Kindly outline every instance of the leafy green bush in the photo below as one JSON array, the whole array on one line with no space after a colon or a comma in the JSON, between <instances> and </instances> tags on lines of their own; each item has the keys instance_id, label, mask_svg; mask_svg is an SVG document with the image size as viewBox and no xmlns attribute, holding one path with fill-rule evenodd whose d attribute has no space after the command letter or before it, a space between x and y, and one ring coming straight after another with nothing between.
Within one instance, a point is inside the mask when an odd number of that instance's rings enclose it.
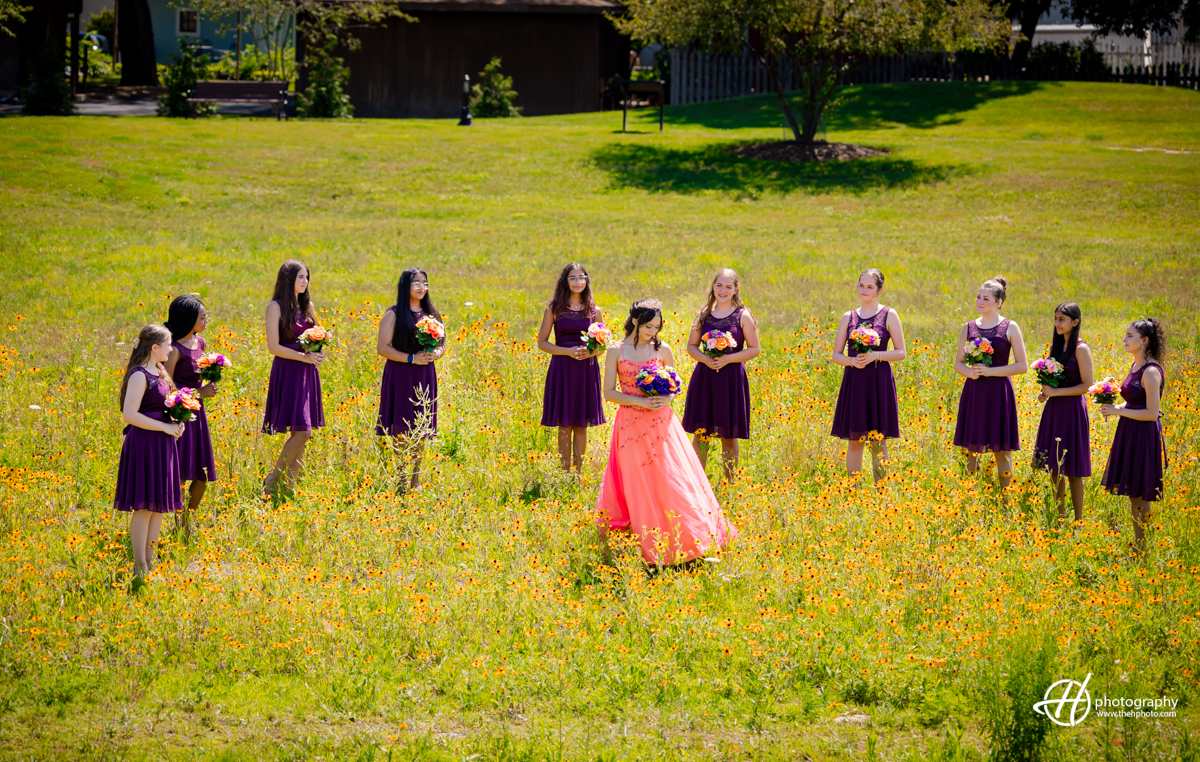
<instances>
[{"instance_id":1,"label":"leafy green bush","mask_svg":"<svg viewBox=\"0 0 1200 762\"><path fill-rule=\"evenodd\" d=\"M1032 637L1014 645L1007 660L997 663L984 673L981 683L981 701L984 729L990 740L991 762L1038 762L1046 758L1047 739L1052 722L1034 710L1034 705L1043 699L1045 692L1056 679L1052 672L1056 649L1052 638L1037 640Z\"/></svg>"},{"instance_id":2,"label":"leafy green bush","mask_svg":"<svg viewBox=\"0 0 1200 762\"><path fill-rule=\"evenodd\" d=\"M102 35L106 38L110 46L113 44L115 37L115 29L116 17L114 12L105 6L99 13L94 13L89 19L86 25L85 31L92 32Z\"/></svg>"},{"instance_id":3,"label":"leafy green bush","mask_svg":"<svg viewBox=\"0 0 1200 762\"><path fill-rule=\"evenodd\" d=\"M1106 80L1111 71L1101 52L1097 50L1092 39L1086 38L1077 44L1067 42L1038 44L1031 51L1026 65L1027 69L1036 73L1042 78L1050 76L1066 80Z\"/></svg>"},{"instance_id":4,"label":"leafy green bush","mask_svg":"<svg viewBox=\"0 0 1200 762\"><path fill-rule=\"evenodd\" d=\"M213 79L223 80L264 81L275 80L280 76L274 71L270 59L266 53L252 44L245 44L239 63L234 51L229 51L216 63L210 67L210 73ZM287 46L282 53L284 60L295 60L295 49Z\"/></svg>"},{"instance_id":5,"label":"leafy green bush","mask_svg":"<svg viewBox=\"0 0 1200 762\"><path fill-rule=\"evenodd\" d=\"M303 64L308 70L309 76L307 88L298 97L298 114L303 117L314 118L352 118L354 109L345 90L350 76L350 72L343 59L333 54L337 41L332 35L325 37L322 42L315 42L308 50Z\"/></svg>"},{"instance_id":6,"label":"leafy green bush","mask_svg":"<svg viewBox=\"0 0 1200 762\"><path fill-rule=\"evenodd\" d=\"M162 79L167 91L159 98L156 112L159 116L178 117L212 115L216 110L216 104L198 104L190 105L186 102L189 92L194 89L197 81L207 79L209 62L208 55L197 44L184 40L180 40L178 53L172 55L172 62L167 68Z\"/></svg>"},{"instance_id":7,"label":"leafy green bush","mask_svg":"<svg viewBox=\"0 0 1200 762\"><path fill-rule=\"evenodd\" d=\"M479 80L472 88L470 107L473 116L481 118L503 118L520 116L520 108L515 106L515 100L518 94L513 88L513 79L500 73L501 57L493 57L482 72L478 74Z\"/></svg>"},{"instance_id":8,"label":"leafy green bush","mask_svg":"<svg viewBox=\"0 0 1200 762\"><path fill-rule=\"evenodd\" d=\"M29 61L29 79L26 87L21 89L21 97L23 102L22 113L28 115L59 116L73 115L75 108L70 85L64 74L64 59L62 50L47 43Z\"/></svg>"}]
</instances>

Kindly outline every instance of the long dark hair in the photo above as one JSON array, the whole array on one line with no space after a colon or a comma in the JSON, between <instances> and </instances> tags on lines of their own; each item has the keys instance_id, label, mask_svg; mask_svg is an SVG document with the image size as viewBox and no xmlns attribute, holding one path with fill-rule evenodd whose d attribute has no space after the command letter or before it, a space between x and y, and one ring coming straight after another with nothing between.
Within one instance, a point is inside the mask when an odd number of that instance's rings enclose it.
<instances>
[{"instance_id":1,"label":"long dark hair","mask_svg":"<svg viewBox=\"0 0 1200 762\"><path fill-rule=\"evenodd\" d=\"M548 307L555 320L564 311L569 308L571 292L568 280L571 271L575 269L582 271L587 282L584 290L580 295L584 311L589 318L593 316L597 308L591 289L590 277L582 264L578 262L571 262L562 269L558 278L553 296Z\"/></svg>"},{"instance_id":2,"label":"long dark hair","mask_svg":"<svg viewBox=\"0 0 1200 762\"><path fill-rule=\"evenodd\" d=\"M1057 330L1053 332L1051 345L1050 356L1064 365L1073 357L1077 347L1081 326L1081 308L1075 302L1065 302L1058 305L1055 309L1055 314L1062 314L1070 319L1080 321L1073 328L1068 336L1064 338Z\"/></svg>"},{"instance_id":3,"label":"long dark hair","mask_svg":"<svg viewBox=\"0 0 1200 762\"><path fill-rule=\"evenodd\" d=\"M1138 334L1147 339L1146 354L1148 358L1152 359L1160 364L1166 351L1166 338L1162 324L1154 318L1145 318L1134 321L1131 325Z\"/></svg>"},{"instance_id":4,"label":"long dark hair","mask_svg":"<svg viewBox=\"0 0 1200 762\"><path fill-rule=\"evenodd\" d=\"M662 317L662 304L658 299L644 298L636 301L631 305L630 311L624 326L625 339L633 336L635 349L637 346L639 337L638 328L654 319L655 316ZM660 349L662 343L660 338L661 332L661 326L659 333L651 340L656 352Z\"/></svg>"},{"instance_id":5,"label":"long dark hair","mask_svg":"<svg viewBox=\"0 0 1200 762\"><path fill-rule=\"evenodd\" d=\"M195 326L203 305L197 297L190 295L182 295L175 298L169 306L168 317L164 324L171 333L171 341L177 341L190 333Z\"/></svg>"},{"instance_id":6,"label":"long dark hair","mask_svg":"<svg viewBox=\"0 0 1200 762\"><path fill-rule=\"evenodd\" d=\"M411 285L415 276L420 275L428 282L428 276L422 268L410 267L402 272L398 282L395 309L395 323L391 346L399 352L415 354L421 350L416 340L415 329L416 321L410 308ZM420 303L422 311L441 322L442 318L439 311L435 307L427 289Z\"/></svg>"},{"instance_id":7,"label":"long dark hair","mask_svg":"<svg viewBox=\"0 0 1200 762\"><path fill-rule=\"evenodd\" d=\"M172 340L170 331L163 325L152 324L142 327L134 343L121 386L119 394L119 407L123 409L130 378L137 367L144 365L150 356L151 346L156 345L169 345ZM172 391L176 388L174 383L166 369L162 363L157 363L156 367L159 378L165 382Z\"/></svg>"},{"instance_id":8,"label":"long dark hair","mask_svg":"<svg viewBox=\"0 0 1200 762\"><path fill-rule=\"evenodd\" d=\"M735 309L745 306L740 297L740 278L736 272L729 268L723 268L716 273L711 282L706 304L698 314L696 320L696 327L702 327L704 323L710 316L717 302L714 288L716 279L724 276L733 278L735 291L731 301Z\"/></svg>"},{"instance_id":9,"label":"long dark hair","mask_svg":"<svg viewBox=\"0 0 1200 762\"><path fill-rule=\"evenodd\" d=\"M311 285L312 271L303 262L296 260L288 260L282 264L278 272L272 300L279 302L281 310L280 340L291 343L295 338L292 328L298 315L302 315L314 324L316 323L315 312L311 302L308 288L297 296L294 288L297 275L302 270L307 271Z\"/></svg>"}]
</instances>

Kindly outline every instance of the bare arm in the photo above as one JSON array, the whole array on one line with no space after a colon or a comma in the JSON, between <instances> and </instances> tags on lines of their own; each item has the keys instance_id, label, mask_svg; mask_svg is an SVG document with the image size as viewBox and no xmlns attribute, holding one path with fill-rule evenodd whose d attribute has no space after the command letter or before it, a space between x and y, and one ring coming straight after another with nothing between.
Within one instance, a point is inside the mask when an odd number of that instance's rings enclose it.
<instances>
[{"instance_id":1,"label":"bare arm","mask_svg":"<svg viewBox=\"0 0 1200 762\"><path fill-rule=\"evenodd\" d=\"M129 379L122 411L124 421L128 424L145 430L162 432L177 437L183 432L183 424L172 422L157 421L138 411L148 386L145 375L135 371Z\"/></svg>"},{"instance_id":2,"label":"bare arm","mask_svg":"<svg viewBox=\"0 0 1200 762\"><path fill-rule=\"evenodd\" d=\"M997 367L983 366L980 371L981 375L991 377L1009 377L1026 373L1028 369L1028 364L1025 346L1018 324L1014 321L1010 321L1007 335L1013 354L1013 362L1005 366Z\"/></svg>"},{"instance_id":3,"label":"bare arm","mask_svg":"<svg viewBox=\"0 0 1200 762\"><path fill-rule=\"evenodd\" d=\"M699 312L697 314L687 340L687 345L684 352L699 363L707 366L712 369L716 369L716 359L704 354L699 348L702 325L699 322Z\"/></svg>"},{"instance_id":4,"label":"bare arm","mask_svg":"<svg viewBox=\"0 0 1200 762\"><path fill-rule=\"evenodd\" d=\"M579 347L560 347L549 340L556 319L548 306L544 313L542 322L538 332L537 345L539 349L553 356L565 356L580 360L595 356L586 351L586 345Z\"/></svg>"},{"instance_id":5,"label":"bare arm","mask_svg":"<svg viewBox=\"0 0 1200 762\"><path fill-rule=\"evenodd\" d=\"M847 367L863 367L863 364L856 362L856 358L849 357L845 352L848 341L849 325L851 313L847 311L840 320L837 331L835 335L831 360L834 364Z\"/></svg>"},{"instance_id":6,"label":"bare arm","mask_svg":"<svg viewBox=\"0 0 1200 762\"><path fill-rule=\"evenodd\" d=\"M759 338L756 321L748 310L743 310L740 321L743 334L743 342L742 347L739 351L723 355L719 358L721 366L733 363L743 363L753 359L760 354Z\"/></svg>"},{"instance_id":7,"label":"bare arm","mask_svg":"<svg viewBox=\"0 0 1200 762\"><path fill-rule=\"evenodd\" d=\"M603 392L606 400L617 404L637 407L645 409L658 409L669 403L669 398L659 397L642 397L626 394L619 390L619 382L617 369L621 351L612 351L606 355ZM665 404L662 400L668 400Z\"/></svg>"},{"instance_id":8,"label":"bare arm","mask_svg":"<svg viewBox=\"0 0 1200 762\"><path fill-rule=\"evenodd\" d=\"M954 367L955 371L966 378L971 379L975 379L979 378L981 374L978 368L983 366L970 366L965 363L965 346L968 337L967 326L963 325L960 331L958 342L958 347Z\"/></svg>"},{"instance_id":9,"label":"bare arm","mask_svg":"<svg viewBox=\"0 0 1200 762\"><path fill-rule=\"evenodd\" d=\"M377 353L388 360L404 363L408 363L408 354L400 352L392 346L396 318L395 311L388 309L381 320L377 337Z\"/></svg>"},{"instance_id":10,"label":"bare arm","mask_svg":"<svg viewBox=\"0 0 1200 762\"><path fill-rule=\"evenodd\" d=\"M1081 383L1074 386L1057 388L1043 385L1041 395L1047 398L1065 396L1083 396L1094 382L1094 370L1093 361L1090 349L1087 345L1077 345L1075 356L1081 379Z\"/></svg>"},{"instance_id":11,"label":"bare arm","mask_svg":"<svg viewBox=\"0 0 1200 762\"><path fill-rule=\"evenodd\" d=\"M1125 402L1115 407L1115 415L1140 421L1157 421L1160 416L1162 375L1157 368L1151 367L1142 374L1142 382L1146 395L1146 408L1141 410L1128 409Z\"/></svg>"},{"instance_id":12,"label":"bare arm","mask_svg":"<svg viewBox=\"0 0 1200 762\"><path fill-rule=\"evenodd\" d=\"M907 355L902 324L897 312L890 309L888 313L886 323L893 347L891 350L868 353L874 361L898 362L906 359Z\"/></svg>"},{"instance_id":13,"label":"bare arm","mask_svg":"<svg viewBox=\"0 0 1200 762\"><path fill-rule=\"evenodd\" d=\"M174 379L177 364L181 356L181 354L178 349L172 348L171 352L165 364L166 369L169 375Z\"/></svg>"},{"instance_id":14,"label":"bare arm","mask_svg":"<svg viewBox=\"0 0 1200 762\"><path fill-rule=\"evenodd\" d=\"M272 301L267 307L265 315L265 329L267 338L268 350L272 355L286 359L312 363L313 361L309 354L281 346L279 327L281 316L281 308L277 302Z\"/></svg>"}]
</instances>

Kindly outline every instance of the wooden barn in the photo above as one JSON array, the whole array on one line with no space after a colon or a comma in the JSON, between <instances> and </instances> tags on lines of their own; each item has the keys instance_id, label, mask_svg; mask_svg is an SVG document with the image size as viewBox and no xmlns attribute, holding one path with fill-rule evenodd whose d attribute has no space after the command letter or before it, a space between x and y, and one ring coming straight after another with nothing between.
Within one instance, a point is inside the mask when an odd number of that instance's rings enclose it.
<instances>
[{"instance_id":1,"label":"wooden barn","mask_svg":"<svg viewBox=\"0 0 1200 762\"><path fill-rule=\"evenodd\" d=\"M494 56L502 57L501 71L512 78L522 113L529 116L593 111L600 110L605 81L616 75L629 76L630 41L619 34L604 14L619 11L622 6L611 0L429 0L403 3L402 10L417 19L417 24L391 19L385 25L354 29L362 44L358 51L339 50L350 69L349 94L357 117L396 118L451 118L460 115L463 75L475 77Z\"/></svg>"}]
</instances>

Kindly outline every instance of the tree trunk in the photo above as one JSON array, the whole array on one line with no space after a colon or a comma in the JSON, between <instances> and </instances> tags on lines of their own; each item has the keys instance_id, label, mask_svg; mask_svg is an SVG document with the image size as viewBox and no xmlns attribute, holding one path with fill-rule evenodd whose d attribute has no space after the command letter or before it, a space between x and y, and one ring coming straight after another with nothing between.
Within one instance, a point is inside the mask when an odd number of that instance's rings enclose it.
<instances>
[{"instance_id":1,"label":"tree trunk","mask_svg":"<svg viewBox=\"0 0 1200 762\"><path fill-rule=\"evenodd\" d=\"M157 65L150 12L147 0L121 0L120 24L119 35L122 51L121 86L158 86Z\"/></svg>"},{"instance_id":2,"label":"tree trunk","mask_svg":"<svg viewBox=\"0 0 1200 762\"><path fill-rule=\"evenodd\" d=\"M1017 10L1015 18L1020 25L1020 31L1023 39L1017 42L1013 51L1011 61L1014 67L1019 70L1025 65L1032 47L1038 21L1050 8L1051 0L1026 0L1013 8Z\"/></svg>"},{"instance_id":3,"label":"tree trunk","mask_svg":"<svg viewBox=\"0 0 1200 762\"><path fill-rule=\"evenodd\" d=\"M841 67L835 60L829 60L828 55L810 48L803 51L801 62L802 79L801 86L804 99L801 108L803 127L803 135L798 139L805 143L813 143L820 129L821 119L841 78Z\"/></svg>"},{"instance_id":4,"label":"tree trunk","mask_svg":"<svg viewBox=\"0 0 1200 762\"><path fill-rule=\"evenodd\" d=\"M770 84L776 93L784 116L794 135L794 140L802 141L801 131L795 113L787 99L779 73L779 62L762 56L759 61L767 73Z\"/></svg>"}]
</instances>

